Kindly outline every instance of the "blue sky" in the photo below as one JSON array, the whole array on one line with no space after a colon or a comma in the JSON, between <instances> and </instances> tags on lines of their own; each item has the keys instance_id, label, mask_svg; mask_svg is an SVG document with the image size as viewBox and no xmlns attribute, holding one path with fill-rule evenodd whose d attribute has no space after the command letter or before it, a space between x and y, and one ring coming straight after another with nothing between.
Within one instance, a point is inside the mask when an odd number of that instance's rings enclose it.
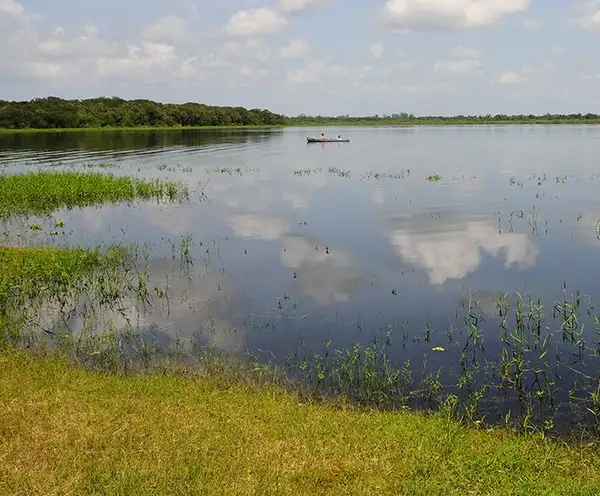
<instances>
[{"instance_id":1,"label":"blue sky","mask_svg":"<svg viewBox=\"0 0 600 496\"><path fill-rule=\"evenodd\" d=\"M230 0L223 2L200 0L101 0L20 0L0 0L0 99L27 99L50 95L72 98L115 96L175 102L196 101L213 104L266 108L288 114L364 114L405 112L425 114L600 112L600 0Z\"/></svg>"}]
</instances>

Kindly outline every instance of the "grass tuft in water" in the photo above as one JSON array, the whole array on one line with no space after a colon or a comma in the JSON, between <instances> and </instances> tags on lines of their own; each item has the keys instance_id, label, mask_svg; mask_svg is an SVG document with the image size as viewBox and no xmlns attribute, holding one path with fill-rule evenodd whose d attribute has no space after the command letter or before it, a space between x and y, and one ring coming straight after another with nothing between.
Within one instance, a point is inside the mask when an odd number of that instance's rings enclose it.
<instances>
[{"instance_id":1,"label":"grass tuft in water","mask_svg":"<svg viewBox=\"0 0 600 496\"><path fill-rule=\"evenodd\" d=\"M105 248L90 249L45 247L39 248L0 246L0 348L8 342L17 342L21 340L28 323L34 322L37 329L46 330L37 321L41 314L48 316L51 312L51 302L56 302L62 315L66 316L70 302L83 296L88 297L99 290L107 307L111 301L116 301L119 295L119 277L125 277L130 271L136 258L132 249L116 245Z\"/></svg>"},{"instance_id":2,"label":"grass tuft in water","mask_svg":"<svg viewBox=\"0 0 600 496\"><path fill-rule=\"evenodd\" d=\"M58 209L93 206L108 203L129 203L137 200L174 202L187 200L189 195L187 186L183 183L159 180L149 180L91 172L61 171L37 171L20 174L12 174L0 175L0 218L6 218L17 215L46 215Z\"/></svg>"}]
</instances>

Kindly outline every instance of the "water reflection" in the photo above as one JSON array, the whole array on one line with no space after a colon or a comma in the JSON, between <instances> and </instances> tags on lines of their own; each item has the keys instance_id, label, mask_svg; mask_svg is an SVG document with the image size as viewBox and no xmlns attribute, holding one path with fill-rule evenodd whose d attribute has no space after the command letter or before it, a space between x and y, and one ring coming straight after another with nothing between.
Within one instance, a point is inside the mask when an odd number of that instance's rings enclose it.
<instances>
[{"instance_id":1,"label":"water reflection","mask_svg":"<svg viewBox=\"0 0 600 496\"><path fill-rule=\"evenodd\" d=\"M536 262L540 251L529 234L519 233L503 233L492 221L480 220L468 220L459 218L455 215L444 215L436 220L428 217L395 218L390 220L388 230L390 242L397 254L410 263L426 270L432 285L440 285L450 279L462 279L480 268L482 261L482 254L486 253L494 257L504 256L504 267L509 268L515 264L522 268L531 268Z\"/></svg>"},{"instance_id":2,"label":"water reflection","mask_svg":"<svg viewBox=\"0 0 600 496\"><path fill-rule=\"evenodd\" d=\"M0 134L0 150L6 150L37 151L68 150L107 151L112 150L143 150L159 148L180 147L204 147L225 144L265 144L268 140L282 135L283 130L276 129L220 129L214 130L180 129L137 131L112 131L95 132L95 131L23 133L10 133Z\"/></svg>"},{"instance_id":3,"label":"water reflection","mask_svg":"<svg viewBox=\"0 0 600 496\"><path fill-rule=\"evenodd\" d=\"M192 189L191 202L175 205L140 204L56 212L51 219L32 219L5 226L11 243L47 243L92 246L102 242L135 243L148 246L152 289L168 288L167 297L158 298L156 307L143 310L132 298L118 314L103 313L117 328L131 326L163 341L196 334L226 350L264 349L280 357L296 347L301 335L315 347L332 338L337 347L370 339L371 332L394 329L398 346L391 355L396 363L429 361L456 372L466 335L449 333L449 324L459 326L462 320L454 315L466 294L472 291L486 320L485 353L492 357L501 347L501 331L491 324L497 314L497 294L525 289L545 302L562 297L563 282L590 295L600 295L600 281L590 268L597 265L599 250L596 158L600 147L600 128L566 127L559 129L516 127L493 128L347 129L335 130L352 138L345 146L306 147L305 135L321 132L316 129L145 132L0 135L1 158L8 172L65 161L76 169L87 161L112 163L111 173L185 180ZM190 272L178 267L182 240L189 236ZM582 318L588 343L594 338L593 308ZM51 236L56 218L66 223L65 234ZM71 316L70 326L84 326L80 316ZM33 232L28 226L37 221L44 228ZM447 350L430 356L435 345ZM48 312L55 324L59 316ZM425 321L433 331L426 335ZM439 174L439 181L425 179Z\"/></svg>"}]
</instances>

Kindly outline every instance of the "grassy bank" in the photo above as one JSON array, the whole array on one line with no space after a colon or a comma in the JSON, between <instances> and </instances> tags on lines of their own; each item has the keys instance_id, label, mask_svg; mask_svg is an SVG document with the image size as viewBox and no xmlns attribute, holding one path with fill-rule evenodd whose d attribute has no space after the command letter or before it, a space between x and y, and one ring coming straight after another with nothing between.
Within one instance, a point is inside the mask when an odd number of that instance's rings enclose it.
<instances>
[{"instance_id":1,"label":"grassy bank","mask_svg":"<svg viewBox=\"0 0 600 496\"><path fill-rule=\"evenodd\" d=\"M600 489L600 457L593 447L571 446L533 436L515 435L503 430L480 431L469 429L438 414L361 412L347 407L301 403L297 397L266 386L259 387L241 383L224 384L208 378L192 379L165 374L148 376L122 376L89 372L75 368L60 358L36 358L22 351L0 354L0 459L0 493L5 494L330 494L558 494L597 494Z\"/></svg>"},{"instance_id":2,"label":"grassy bank","mask_svg":"<svg viewBox=\"0 0 600 496\"><path fill-rule=\"evenodd\" d=\"M506 120L488 119L433 119L425 118L423 119L399 120L363 120L301 121L278 125L229 125L207 126L156 126L118 127L109 126L103 127L77 128L30 128L16 129L0 128L0 134L53 133L73 133L122 132L155 131L164 132L188 130L192 131L262 129L280 129L288 127L316 127L320 128L339 127L387 127L396 126L409 127L432 126L464 126L487 125L600 125L600 119L547 119L543 118L533 119L510 119Z\"/></svg>"},{"instance_id":3,"label":"grassy bank","mask_svg":"<svg viewBox=\"0 0 600 496\"><path fill-rule=\"evenodd\" d=\"M69 208L93 206L108 203L131 202L135 200L180 201L188 198L188 188L183 184L169 181L140 179L129 177L123 177L100 173L65 171L38 171L21 174L12 174L0 175L0 218L15 215L43 215L62 208Z\"/></svg>"}]
</instances>

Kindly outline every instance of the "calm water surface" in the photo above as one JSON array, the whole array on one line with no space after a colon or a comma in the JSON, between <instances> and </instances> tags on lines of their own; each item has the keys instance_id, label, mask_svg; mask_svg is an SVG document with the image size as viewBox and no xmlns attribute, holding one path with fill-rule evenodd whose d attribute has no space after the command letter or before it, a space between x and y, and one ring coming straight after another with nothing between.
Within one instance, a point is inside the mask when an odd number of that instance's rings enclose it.
<instances>
[{"instance_id":1,"label":"calm water surface","mask_svg":"<svg viewBox=\"0 0 600 496\"><path fill-rule=\"evenodd\" d=\"M563 284L593 298L600 295L598 222L600 215L600 126L486 126L476 127L366 128L331 129L330 134L348 136L351 143L306 144L306 137L317 135L322 129L89 133L0 135L0 163L6 173L39 167L89 169L90 165L112 165L98 170L144 177L179 179L191 184L191 202L175 205L136 204L57 212L43 224L49 229L57 218L66 222L66 235L60 237L21 231L30 241L92 245L112 241L145 243L149 245L154 284L168 283L172 296L168 310L141 313L131 308L136 325L166 341L176 336L207 333L213 343L227 350L251 349L282 358L301 343L318 348L331 339L333 346L349 345L357 339L367 343L372 333L391 328L412 345L396 347L396 360L451 362L452 353L431 353L432 346L453 347L445 333L467 293L475 294L488 318L485 340L492 349L499 339L490 299L500 293L523 291L549 302L562 296ZM173 271L172 255L180 249L181 240L191 235L192 275ZM425 323L432 329L431 340L421 339Z\"/></svg>"}]
</instances>

